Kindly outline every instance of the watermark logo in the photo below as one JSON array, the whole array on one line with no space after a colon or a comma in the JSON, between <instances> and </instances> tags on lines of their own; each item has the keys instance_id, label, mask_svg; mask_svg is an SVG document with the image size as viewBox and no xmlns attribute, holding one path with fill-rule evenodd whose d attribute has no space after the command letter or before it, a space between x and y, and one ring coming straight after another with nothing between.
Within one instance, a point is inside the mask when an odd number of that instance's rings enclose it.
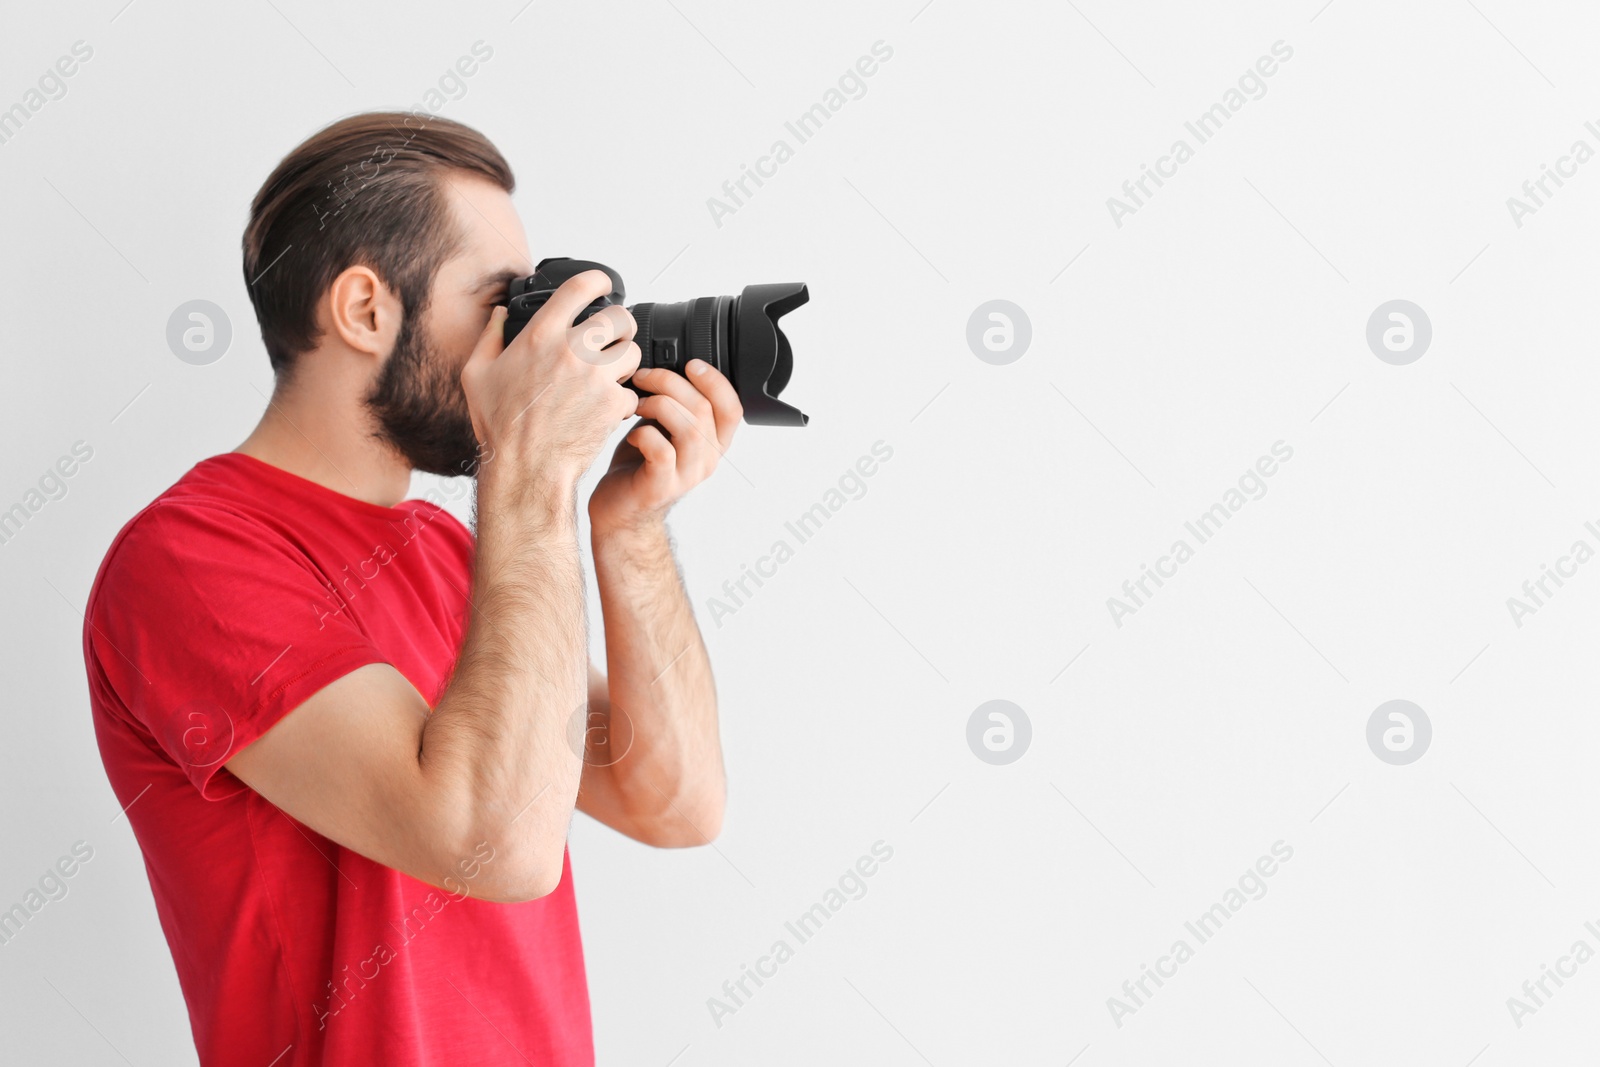
<instances>
[{"instance_id":1,"label":"watermark logo","mask_svg":"<svg viewBox=\"0 0 1600 1067\"><path fill-rule=\"evenodd\" d=\"M64 98L69 91L68 80L94 55L93 47L81 38L70 46L70 53L59 57L51 67L47 67L38 78L35 87L29 87L18 101L8 106L0 104L0 144L7 144L19 134L23 126L49 103Z\"/></svg>"},{"instance_id":2,"label":"watermark logo","mask_svg":"<svg viewBox=\"0 0 1600 1067\"><path fill-rule=\"evenodd\" d=\"M1031 322L1025 311L1019 306L1009 301L996 299L981 304L971 313L966 328L966 337L970 349L977 358L990 365L1006 365L1017 361L1024 355L1031 341Z\"/></svg>"},{"instance_id":3,"label":"watermark logo","mask_svg":"<svg viewBox=\"0 0 1600 1067\"><path fill-rule=\"evenodd\" d=\"M579 358L594 366L607 366L619 359L627 350L629 344L622 340L612 316L597 313L574 325L568 332L569 349Z\"/></svg>"},{"instance_id":4,"label":"watermark logo","mask_svg":"<svg viewBox=\"0 0 1600 1067\"><path fill-rule=\"evenodd\" d=\"M1432 337L1431 321L1424 310L1411 301L1396 299L1382 304L1373 311L1367 322L1366 335L1368 346L1377 358L1392 365L1407 365L1420 359L1428 349Z\"/></svg>"},{"instance_id":5,"label":"watermark logo","mask_svg":"<svg viewBox=\"0 0 1600 1067\"><path fill-rule=\"evenodd\" d=\"M1236 86L1225 90L1218 101L1183 125L1187 137L1176 137L1167 153L1156 158L1154 166L1142 162L1139 176L1124 181L1121 188L1122 197L1110 196L1105 203L1111 220L1117 229L1122 228L1125 219L1145 207L1159 189L1178 175L1180 167L1194 157L1197 149L1219 134L1226 124L1250 102L1263 98L1268 92L1267 80L1294 56L1294 49L1281 39L1271 45L1270 55L1261 55L1252 67L1247 67L1237 79Z\"/></svg>"},{"instance_id":6,"label":"watermark logo","mask_svg":"<svg viewBox=\"0 0 1600 1067\"><path fill-rule=\"evenodd\" d=\"M70 887L68 882L95 854L92 845L80 839L71 846L70 855L62 855L51 867L47 867L35 886L30 886L20 901L0 911L0 945L10 944L42 909L51 903L60 901L68 895Z\"/></svg>"},{"instance_id":7,"label":"watermark logo","mask_svg":"<svg viewBox=\"0 0 1600 1067\"><path fill-rule=\"evenodd\" d=\"M863 854L828 887L819 898L794 919L783 924L784 935L776 939L765 953L757 957L753 964L741 963L736 976L725 981L718 994L707 998L706 1005L714 1028L721 1029L729 1018L737 1014L767 982L777 977L782 966L794 958L799 948L813 939L830 920L850 903L864 898L869 888L868 881L894 856L894 848L881 838L872 844L868 854Z\"/></svg>"},{"instance_id":8,"label":"watermark logo","mask_svg":"<svg viewBox=\"0 0 1600 1067\"><path fill-rule=\"evenodd\" d=\"M190 766L201 768L212 766L227 758L232 748L234 739L234 722L227 711L214 703L203 699L196 699L179 708L172 727L179 735L176 749Z\"/></svg>"},{"instance_id":9,"label":"watermark logo","mask_svg":"<svg viewBox=\"0 0 1600 1067\"><path fill-rule=\"evenodd\" d=\"M569 718L566 734L569 746L588 766L607 767L618 763L630 752L634 739L634 729L630 716L619 706L611 704L602 709L586 702L577 707Z\"/></svg>"},{"instance_id":10,"label":"watermark logo","mask_svg":"<svg viewBox=\"0 0 1600 1067\"><path fill-rule=\"evenodd\" d=\"M71 445L70 454L64 454L40 476L35 486L29 487L18 501L7 507L0 501L0 545L7 544L18 535L25 524L51 501L63 499L69 492L68 480L78 472L82 464L87 463L94 455L94 448L84 440L78 440Z\"/></svg>"},{"instance_id":11,"label":"watermark logo","mask_svg":"<svg viewBox=\"0 0 1600 1067\"><path fill-rule=\"evenodd\" d=\"M723 228L725 217L734 215L754 197L754 193L778 175L780 167L794 157L797 148L816 136L827 122L849 102L863 98L868 92L868 79L878 72L894 55L893 47L881 39L871 45L869 54L864 54L842 72L834 87L828 88L819 100L793 119L784 123L785 136L775 138L766 152L755 160L754 165L741 164L740 173L722 183L721 196L707 197L706 204L711 220L717 229Z\"/></svg>"},{"instance_id":12,"label":"watermark logo","mask_svg":"<svg viewBox=\"0 0 1600 1067\"><path fill-rule=\"evenodd\" d=\"M468 79L472 78L494 56L494 49L480 38L470 46L470 54L462 54L451 67L447 67L437 80L437 86L431 86L425 91L421 103L411 109L413 115L423 111L430 115L438 113L450 102L462 99L469 91Z\"/></svg>"},{"instance_id":13,"label":"watermark logo","mask_svg":"<svg viewBox=\"0 0 1600 1067\"><path fill-rule=\"evenodd\" d=\"M1137 977L1123 981L1120 992L1107 998L1106 1005L1112 1021L1117 1029L1122 1029L1127 1018L1148 1007L1154 996L1167 982L1177 976L1181 967L1196 955L1198 948L1212 940L1249 902L1262 899L1269 891L1268 880L1293 858L1294 847L1281 839L1272 844L1268 854L1261 855L1226 889L1218 900L1194 919L1184 923L1184 936L1175 938L1166 953L1155 958L1154 964L1140 963Z\"/></svg>"},{"instance_id":14,"label":"watermark logo","mask_svg":"<svg viewBox=\"0 0 1600 1067\"><path fill-rule=\"evenodd\" d=\"M177 358L188 364L202 366L214 363L225 355L231 342L231 322L225 311L213 302L196 299L180 305L170 314L166 327L166 335L169 348Z\"/></svg>"},{"instance_id":15,"label":"watermark logo","mask_svg":"<svg viewBox=\"0 0 1600 1067\"><path fill-rule=\"evenodd\" d=\"M1557 958L1553 967L1541 963L1538 977L1523 982L1520 997L1514 995L1507 998L1506 1005L1511 1018L1517 1029L1524 1027L1526 1017L1536 1014L1565 984L1565 979L1576 978L1579 968L1597 954L1586 939L1581 938L1573 942L1568 953ZM1593 920L1584 923L1585 932L1600 940L1600 928Z\"/></svg>"},{"instance_id":16,"label":"watermark logo","mask_svg":"<svg viewBox=\"0 0 1600 1067\"><path fill-rule=\"evenodd\" d=\"M1228 488L1217 502L1183 525L1188 537L1180 537L1173 542L1168 552L1155 560L1154 566L1141 562L1140 575L1123 581L1122 596L1109 596L1105 604L1115 628L1122 628L1125 619L1143 609L1168 580L1175 578L1184 564L1194 558L1198 548L1211 541L1230 519L1250 502L1264 497L1268 491L1267 480L1294 456L1293 446L1280 439L1237 479L1235 487Z\"/></svg>"},{"instance_id":17,"label":"watermark logo","mask_svg":"<svg viewBox=\"0 0 1600 1067\"><path fill-rule=\"evenodd\" d=\"M1595 150L1586 140L1579 138L1572 143L1567 153L1557 158L1553 170L1549 164L1541 163L1540 174L1523 182L1521 188L1522 197L1512 196L1507 198L1506 203L1510 218L1515 228L1520 229L1525 225L1526 218L1537 213L1565 184L1565 180L1578 176L1579 168L1595 156ZM1600 127L1592 120L1585 123L1584 129L1590 135L1600 139Z\"/></svg>"},{"instance_id":18,"label":"watermark logo","mask_svg":"<svg viewBox=\"0 0 1600 1067\"><path fill-rule=\"evenodd\" d=\"M724 618L735 614L750 602L756 592L779 573L779 568L794 557L798 549L814 538L829 520L850 502L862 498L868 490L868 482L894 454L892 446L880 439L872 444L869 454L864 454L837 479L836 486L827 489L820 499L795 519L784 523L786 535L775 540L767 553L757 558L753 565L741 564L741 575L722 584L722 597L710 596L706 603L715 627L721 629Z\"/></svg>"},{"instance_id":19,"label":"watermark logo","mask_svg":"<svg viewBox=\"0 0 1600 1067\"><path fill-rule=\"evenodd\" d=\"M398 558L399 552L414 541L437 516L441 512L417 508L409 509L406 519L399 521L387 520L387 524L398 533L398 547L385 541L375 545L373 554L357 562L353 573L350 564L344 565L339 583L322 580L325 597L323 601L310 603L312 611L318 615L318 630L326 626L328 618L339 615L346 611L355 597L382 573L388 564ZM428 501L438 507L437 501Z\"/></svg>"},{"instance_id":20,"label":"watermark logo","mask_svg":"<svg viewBox=\"0 0 1600 1067\"><path fill-rule=\"evenodd\" d=\"M1580 538L1573 542L1568 553L1556 558L1554 566L1542 563L1539 577L1525 580L1522 586L1522 599L1516 596L1508 597L1506 603L1509 614L1516 628L1521 630L1527 617L1537 613L1568 580L1575 578L1581 566L1595 557L1596 551L1587 540ZM1600 527L1593 521L1585 522L1585 531L1600 541Z\"/></svg>"},{"instance_id":21,"label":"watermark logo","mask_svg":"<svg viewBox=\"0 0 1600 1067\"><path fill-rule=\"evenodd\" d=\"M998 766L1008 765L1022 758L1031 744L1032 731L1030 718L1020 706L1005 700L992 700L980 705L969 718L966 731L968 744L974 755L983 762Z\"/></svg>"},{"instance_id":22,"label":"watermark logo","mask_svg":"<svg viewBox=\"0 0 1600 1067\"><path fill-rule=\"evenodd\" d=\"M345 964L326 981L322 993L323 999L312 1003L320 1032L357 997L425 930L433 927L432 919L450 905L472 896L470 882L498 853L486 839L476 846L472 855L459 859L442 881L443 895L431 887L419 900L408 890L397 903L401 909L410 908L386 922L395 935L380 939L367 956Z\"/></svg>"},{"instance_id":23,"label":"watermark logo","mask_svg":"<svg viewBox=\"0 0 1600 1067\"><path fill-rule=\"evenodd\" d=\"M1385 702L1374 710L1367 723L1366 733L1369 747L1380 760L1391 765L1407 765L1420 759L1430 747L1432 734L1431 721L1424 710L1411 701L1398 699Z\"/></svg>"}]
</instances>

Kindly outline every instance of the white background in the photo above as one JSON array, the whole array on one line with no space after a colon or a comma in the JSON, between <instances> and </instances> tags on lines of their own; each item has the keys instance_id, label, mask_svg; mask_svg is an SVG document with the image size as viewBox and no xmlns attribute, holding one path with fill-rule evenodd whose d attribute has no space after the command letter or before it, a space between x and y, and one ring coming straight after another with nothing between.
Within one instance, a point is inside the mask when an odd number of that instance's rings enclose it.
<instances>
[{"instance_id":1,"label":"white background","mask_svg":"<svg viewBox=\"0 0 1600 1067\"><path fill-rule=\"evenodd\" d=\"M494 55L439 112L482 128L510 158L534 254L597 258L622 270L634 299L683 299L765 281L806 280L813 301L786 320L798 360L787 398L813 415L807 430L744 428L725 468L676 510L672 527L718 677L732 799L716 848L652 852L579 816L570 837L602 1064L1547 1064L1595 1057L1600 962L1586 965L1518 1028L1505 1002L1600 919L1594 702L1600 562L1590 564L1518 628L1505 603L1598 519L1594 301L1600 160L1586 166L1518 228L1505 203L1600 119L1595 12L1577 3L1319 1L1215 5L818 2L800 6L666 0L588 7L516 0L470 5L99 2L7 7L0 39L0 108L12 105L79 39L94 55L0 152L0 306L7 342L0 423L0 510L81 439L95 455L0 553L5 713L0 759L0 908L9 907L78 839L96 856L0 955L0 1031L8 1063L194 1063L185 1010L135 842L102 775L88 708L77 612L118 527L201 458L236 447L257 419L272 381L241 278L238 247L250 197L280 156L319 126L360 109L413 106L480 39ZM1281 439L1294 458L1135 615L1115 626L1105 603ZM880 439L894 456L739 612L713 627L707 602ZM706 1005L881 838L894 858L737 1013L716 1026ZM736 213L716 225L705 203L881 39L894 57ZM1280 39L1294 56L1143 208L1116 227L1105 201L1156 158ZM1294 856L1140 1011L1115 1023L1107 1003L1280 839ZM167 350L166 318L191 298L223 306L235 339L219 363L191 367ZM989 699L1013 700L1032 719L1032 747L1007 767L982 763L966 745L967 717ZM1425 708L1435 735L1420 761L1392 767L1367 748L1367 717L1397 697ZM1400 297L1431 317L1433 344L1407 367L1380 362L1364 339L1372 310ZM969 314L997 297L1027 310L1033 343L1013 364L980 362L965 342Z\"/></svg>"}]
</instances>

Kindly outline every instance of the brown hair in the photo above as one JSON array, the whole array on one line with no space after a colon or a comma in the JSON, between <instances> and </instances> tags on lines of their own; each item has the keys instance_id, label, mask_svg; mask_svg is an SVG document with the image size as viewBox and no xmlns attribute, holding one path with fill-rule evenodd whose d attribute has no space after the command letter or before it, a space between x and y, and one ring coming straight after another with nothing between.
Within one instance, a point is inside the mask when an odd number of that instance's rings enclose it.
<instances>
[{"instance_id":1,"label":"brown hair","mask_svg":"<svg viewBox=\"0 0 1600 1067\"><path fill-rule=\"evenodd\" d=\"M358 263L369 267L400 297L407 320L425 310L433 276L460 243L442 181L447 170L460 170L486 177L510 193L516 184L509 164L487 138L467 125L421 113L369 112L342 119L320 130L285 156L256 194L242 242L244 275L271 365L281 380L299 354L313 348L319 340L315 316L317 301L341 272Z\"/></svg>"}]
</instances>

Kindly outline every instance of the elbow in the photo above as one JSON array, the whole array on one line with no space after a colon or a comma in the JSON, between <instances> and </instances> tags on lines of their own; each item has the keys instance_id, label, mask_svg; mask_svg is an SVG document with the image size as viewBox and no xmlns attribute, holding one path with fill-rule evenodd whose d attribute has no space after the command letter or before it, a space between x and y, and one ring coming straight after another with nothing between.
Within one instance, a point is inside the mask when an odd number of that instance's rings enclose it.
<instances>
[{"instance_id":1,"label":"elbow","mask_svg":"<svg viewBox=\"0 0 1600 1067\"><path fill-rule=\"evenodd\" d=\"M491 903L506 904L524 903L545 898L554 893L561 883L562 877L561 869L558 865L553 872L545 871L534 874L526 878L494 886L490 893L479 895L478 899Z\"/></svg>"},{"instance_id":2,"label":"elbow","mask_svg":"<svg viewBox=\"0 0 1600 1067\"><path fill-rule=\"evenodd\" d=\"M657 812L641 836L644 842L658 848L688 848L710 845L722 832L726 803L725 788L719 784L718 788L705 790L701 795L681 798Z\"/></svg>"},{"instance_id":3,"label":"elbow","mask_svg":"<svg viewBox=\"0 0 1600 1067\"><path fill-rule=\"evenodd\" d=\"M481 885L469 888L468 895L489 903L508 904L523 903L544 898L554 893L561 884L563 877L563 866L559 856L554 863L484 881Z\"/></svg>"},{"instance_id":4,"label":"elbow","mask_svg":"<svg viewBox=\"0 0 1600 1067\"><path fill-rule=\"evenodd\" d=\"M545 898L556 892L562 883L565 873L565 838L553 842L527 845L518 855L509 858L501 877L491 888L492 895L484 898L497 903L522 903Z\"/></svg>"},{"instance_id":5,"label":"elbow","mask_svg":"<svg viewBox=\"0 0 1600 1067\"><path fill-rule=\"evenodd\" d=\"M490 903L522 903L547 897L559 889L565 874L565 838L554 842L530 842L498 847L486 839L465 852L470 858L451 862L448 868L450 873L435 884L459 899L470 897Z\"/></svg>"}]
</instances>

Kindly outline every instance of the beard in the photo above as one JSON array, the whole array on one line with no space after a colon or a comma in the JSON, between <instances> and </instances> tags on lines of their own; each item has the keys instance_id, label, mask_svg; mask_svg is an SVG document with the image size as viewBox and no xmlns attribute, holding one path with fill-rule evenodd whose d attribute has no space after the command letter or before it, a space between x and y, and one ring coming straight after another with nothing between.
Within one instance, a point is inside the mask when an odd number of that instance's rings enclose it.
<instances>
[{"instance_id":1,"label":"beard","mask_svg":"<svg viewBox=\"0 0 1600 1067\"><path fill-rule=\"evenodd\" d=\"M413 469L436 475L453 476L474 473L479 448L457 368L450 367L426 335L420 312L406 316L394 348L364 402L379 424L375 435L402 454Z\"/></svg>"}]
</instances>

